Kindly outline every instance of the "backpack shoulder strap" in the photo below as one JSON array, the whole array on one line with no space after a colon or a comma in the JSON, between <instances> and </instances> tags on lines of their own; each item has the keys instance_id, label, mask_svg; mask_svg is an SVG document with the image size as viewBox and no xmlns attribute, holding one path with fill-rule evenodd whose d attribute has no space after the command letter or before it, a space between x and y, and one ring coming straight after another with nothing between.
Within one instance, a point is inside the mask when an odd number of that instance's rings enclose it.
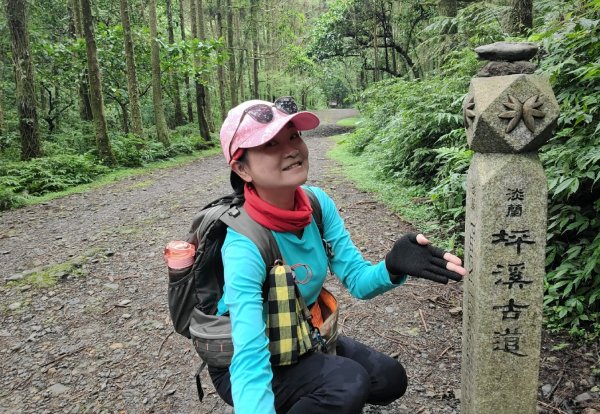
<instances>
[{"instance_id":1,"label":"backpack shoulder strap","mask_svg":"<svg viewBox=\"0 0 600 414\"><path fill-rule=\"evenodd\" d=\"M281 253L271 231L254 221L241 206L237 207L233 206L227 212L220 217L221 221L239 233L244 235L250 239L257 247L268 269L272 267L276 260L282 259Z\"/></svg>"},{"instance_id":2,"label":"backpack shoulder strap","mask_svg":"<svg viewBox=\"0 0 600 414\"><path fill-rule=\"evenodd\" d=\"M241 206L233 206L220 216L220 220L228 226L232 228L237 232L246 236L256 245L264 261L267 265L268 271L275 263L275 261L283 259L282 255L276 242L270 230L254 221ZM305 189L313 210L313 215L324 245L325 250L329 260L333 255L331 245L324 238L324 229L322 217L322 210L319 202L315 194L309 189Z\"/></svg>"},{"instance_id":3,"label":"backpack shoulder strap","mask_svg":"<svg viewBox=\"0 0 600 414\"><path fill-rule=\"evenodd\" d=\"M329 241L325 239L322 213L322 209L319 201L313 191L305 187L305 192L309 199L313 210L313 218L314 218L320 234L322 241L328 260L330 271L333 275L333 270L331 267L331 259L333 258L334 254L332 245Z\"/></svg>"},{"instance_id":4,"label":"backpack shoulder strap","mask_svg":"<svg viewBox=\"0 0 600 414\"><path fill-rule=\"evenodd\" d=\"M322 216L322 211L321 206L316 196L313 191L307 188L304 188L305 192L309 199L313 213L313 218L315 219L321 238L324 238L324 230Z\"/></svg>"}]
</instances>

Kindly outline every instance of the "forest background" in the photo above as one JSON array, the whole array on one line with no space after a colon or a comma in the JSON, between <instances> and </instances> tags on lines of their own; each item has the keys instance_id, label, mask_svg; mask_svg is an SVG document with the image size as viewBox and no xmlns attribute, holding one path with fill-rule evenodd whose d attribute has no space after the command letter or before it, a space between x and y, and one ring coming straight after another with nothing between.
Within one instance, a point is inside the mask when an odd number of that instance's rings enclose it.
<instances>
[{"instance_id":1,"label":"forest background","mask_svg":"<svg viewBox=\"0 0 600 414\"><path fill-rule=\"evenodd\" d=\"M346 163L348 171L369 189L377 191L399 212L443 244L460 252L463 240L466 171L473 153L467 147L461 106L470 80L482 65L472 49L496 41L532 41L539 45L538 72L548 75L562 110L555 135L540 151L549 186L549 212L545 291L545 325L550 330L567 332L575 338L592 341L600 336L600 125L600 0L562 1L558 0L434 1L399 0L306 0L302 1L244 0L4 0L0 16L0 211L40 201L49 195L86 183L117 176L154 163L198 157L199 151L218 146L218 129L228 109L249 98L273 100L280 96L294 96L302 109L357 106L361 113L353 133L341 137L333 155Z\"/></svg>"}]
</instances>

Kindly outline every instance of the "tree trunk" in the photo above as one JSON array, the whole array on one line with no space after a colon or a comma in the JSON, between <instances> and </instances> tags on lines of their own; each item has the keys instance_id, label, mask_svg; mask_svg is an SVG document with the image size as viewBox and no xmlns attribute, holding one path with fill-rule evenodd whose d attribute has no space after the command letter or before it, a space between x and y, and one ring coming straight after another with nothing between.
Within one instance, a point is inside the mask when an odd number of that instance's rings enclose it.
<instances>
[{"instance_id":1,"label":"tree trunk","mask_svg":"<svg viewBox=\"0 0 600 414\"><path fill-rule=\"evenodd\" d=\"M218 81L218 88L220 105L221 117L223 121L226 117L227 113L225 97L225 82L224 69L223 65L219 65L217 69ZM222 9L221 0L216 0L216 21L217 37L221 39L223 35L222 20Z\"/></svg>"},{"instance_id":2,"label":"tree trunk","mask_svg":"<svg viewBox=\"0 0 600 414\"><path fill-rule=\"evenodd\" d=\"M237 77L236 75L237 80L239 96L239 101L243 101L245 94L244 75L244 71L245 61L244 56L247 52L247 48L241 47L240 50L238 64L237 66L238 70Z\"/></svg>"},{"instance_id":3,"label":"tree trunk","mask_svg":"<svg viewBox=\"0 0 600 414\"><path fill-rule=\"evenodd\" d=\"M142 119L139 101L138 86L135 63L134 46L131 31L131 27L129 15L129 5L127 0L120 0L120 8L121 20L123 27L124 44L127 69L128 89L129 100L131 112L131 120L133 133L139 137L143 136L143 128Z\"/></svg>"},{"instance_id":4,"label":"tree trunk","mask_svg":"<svg viewBox=\"0 0 600 414\"><path fill-rule=\"evenodd\" d=\"M248 39L242 31L242 24L246 21L245 16L245 7L239 7L239 13L235 14L234 25L234 36L237 41L235 46L239 51L239 58L237 64L237 71L236 78L238 97L238 102L244 102L246 95L244 77L244 70L246 66L246 59L248 55Z\"/></svg>"},{"instance_id":5,"label":"tree trunk","mask_svg":"<svg viewBox=\"0 0 600 414\"><path fill-rule=\"evenodd\" d=\"M378 38L377 29L378 31L377 25L374 25L373 30L373 54L374 58L373 81L376 82L380 80L379 76L379 72L378 68L379 66L378 45Z\"/></svg>"},{"instance_id":6,"label":"tree trunk","mask_svg":"<svg viewBox=\"0 0 600 414\"><path fill-rule=\"evenodd\" d=\"M170 146L169 134L164 113L163 101L162 100L161 80L160 61L157 26L156 7L156 0L149 0L149 23L150 29L151 51L152 81L153 102L157 137L160 142L166 147Z\"/></svg>"},{"instance_id":7,"label":"tree trunk","mask_svg":"<svg viewBox=\"0 0 600 414\"><path fill-rule=\"evenodd\" d=\"M90 98L88 74L85 68L79 75L78 83L79 105L80 120L89 121L93 120ZM84 38L81 13L81 8L78 0L70 0L70 8L72 16L73 34L73 38Z\"/></svg>"},{"instance_id":8,"label":"tree trunk","mask_svg":"<svg viewBox=\"0 0 600 414\"><path fill-rule=\"evenodd\" d=\"M511 0L510 25L510 31L512 35L519 36L527 36L532 28L533 20L533 0Z\"/></svg>"},{"instance_id":9,"label":"tree trunk","mask_svg":"<svg viewBox=\"0 0 600 414\"><path fill-rule=\"evenodd\" d=\"M204 87L201 82L200 75L196 74L194 78L196 94L196 102L200 136L206 141L210 141L210 132L208 123L206 119L205 108L205 92ZM196 0L190 0L190 9L192 32L192 36L197 39L198 37L197 23ZM195 57L196 65L198 63Z\"/></svg>"},{"instance_id":10,"label":"tree trunk","mask_svg":"<svg viewBox=\"0 0 600 414\"><path fill-rule=\"evenodd\" d=\"M26 12L26 0L6 0L6 17L11 39L16 91L16 103L18 110L21 145L21 160L27 160L41 156L41 148L39 135L33 67L29 42Z\"/></svg>"},{"instance_id":11,"label":"tree trunk","mask_svg":"<svg viewBox=\"0 0 600 414\"><path fill-rule=\"evenodd\" d=\"M231 0L226 0L227 16L227 46L229 54L229 89L230 95L231 107L234 107L238 105L236 73L235 51L233 45L233 13L232 4Z\"/></svg>"},{"instance_id":12,"label":"tree trunk","mask_svg":"<svg viewBox=\"0 0 600 414\"><path fill-rule=\"evenodd\" d=\"M187 114L189 122L193 122L194 118L192 101L190 91L190 83L189 76L186 71L184 77L184 81L186 93ZM179 0L179 11L180 25L181 38L184 42L186 38L185 30L184 7L184 0Z\"/></svg>"},{"instance_id":13,"label":"tree trunk","mask_svg":"<svg viewBox=\"0 0 600 414\"><path fill-rule=\"evenodd\" d=\"M206 38L205 34L204 15L203 3L202 0L197 0L197 5L196 10L198 37L203 42ZM203 104L205 116L209 127L209 131L214 131L214 126L212 120L212 113L210 101L210 96L208 93L204 93L204 100ZM203 83L204 92L206 92L206 89Z\"/></svg>"},{"instance_id":14,"label":"tree trunk","mask_svg":"<svg viewBox=\"0 0 600 414\"><path fill-rule=\"evenodd\" d=\"M438 15L441 16L452 17L456 17L458 8L457 0L438 0L437 5L438 11Z\"/></svg>"},{"instance_id":15,"label":"tree trunk","mask_svg":"<svg viewBox=\"0 0 600 414\"><path fill-rule=\"evenodd\" d=\"M81 5L83 20L83 26L86 43L87 62L90 84L90 100L94 121L96 133L96 143L99 157L106 163L110 165L115 164L115 160L108 137L101 84L101 74L97 57L97 50L96 46L90 0L81 0Z\"/></svg>"},{"instance_id":16,"label":"tree trunk","mask_svg":"<svg viewBox=\"0 0 600 414\"><path fill-rule=\"evenodd\" d=\"M122 118L122 127L123 131L125 134L129 134L129 115L127 106L126 102L122 102L121 100L116 100L121 110Z\"/></svg>"},{"instance_id":17,"label":"tree trunk","mask_svg":"<svg viewBox=\"0 0 600 414\"><path fill-rule=\"evenodd\" d=\"M250 9L251 17L251 26L252 48L252 99L259 99L259 67L258 44L258 16L257 18L258 6L259 0L251 0L251 11Z\"/></svg>"},{"instance_id":18,"label":"tree trunk","mask_svg":"<svg viewBox=\"0 0 600 414\"><path fill-rule=\"evenodd\" d=\"M169 79L173 89L174 101L174 122L176 126L185 125L185 120L184 115L182 109L178 77L173 73L173 69L169 73ZM174 44L174 32L173 25L172 8L172 4L171 0L166 0L167 27L169 44Z\"/></svg>"},{"instance_id":19,"label":"tree trunk","mask_svg":"<svg viewBox=\"0 0 600 414\"><path fill-rule=\"evenodd\" d=\"M4 96L2 86L0 83L0 151L4 150L4 145L5 141L1 138L5 132L5 120L3 103L4 101ZM0 58L0 79L4 79L4 66L2 61Z\"/></svg>"}]
</instances>

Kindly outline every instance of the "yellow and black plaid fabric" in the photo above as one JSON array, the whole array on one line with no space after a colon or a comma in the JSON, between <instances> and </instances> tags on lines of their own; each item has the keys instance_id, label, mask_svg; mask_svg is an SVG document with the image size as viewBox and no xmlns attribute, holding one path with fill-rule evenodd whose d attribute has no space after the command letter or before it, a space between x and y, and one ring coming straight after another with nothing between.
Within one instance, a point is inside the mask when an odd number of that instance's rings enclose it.
<instances>
[{"instance_id":1,"label":"yellow and black plaid fabric","mask_svg":"<svg viewBox=\"0 0 600 414\"><path fill-rule=\"evenodd\" d=\"M268 304L267 332L269 339L269 349L271 353L271 364L276 366L289 365L297 362L298 357L310 350L312 345L308 323L303 316L303 311L298 292L290 266L276 265L270 270L268 283L269 289L267 298Z\"/></svg>"}]
</instances>

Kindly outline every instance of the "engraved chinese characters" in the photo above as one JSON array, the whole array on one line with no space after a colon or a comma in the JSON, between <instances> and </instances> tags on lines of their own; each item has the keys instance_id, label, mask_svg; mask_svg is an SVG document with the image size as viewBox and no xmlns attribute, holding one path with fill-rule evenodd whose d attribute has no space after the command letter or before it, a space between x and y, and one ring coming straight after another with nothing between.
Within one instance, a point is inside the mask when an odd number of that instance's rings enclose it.
<instances>
[{"instance_id":1,"label":"engraved chinese characters","mask_svg":"<svg viewBox=\"0 0 600 414\"><path fill-rule=\"evenodd\" d=\"M535 150L548 139L558 116L558 106L547 81L537 75L517 74L473 79L463 110L469 145L475 152L468 174L465 233L465 266L470 273L464 283L463 310L463 348L461 413L466 414L536 413L542 313L547 201L546 178Z\"/></svg>"}]
</instances>

